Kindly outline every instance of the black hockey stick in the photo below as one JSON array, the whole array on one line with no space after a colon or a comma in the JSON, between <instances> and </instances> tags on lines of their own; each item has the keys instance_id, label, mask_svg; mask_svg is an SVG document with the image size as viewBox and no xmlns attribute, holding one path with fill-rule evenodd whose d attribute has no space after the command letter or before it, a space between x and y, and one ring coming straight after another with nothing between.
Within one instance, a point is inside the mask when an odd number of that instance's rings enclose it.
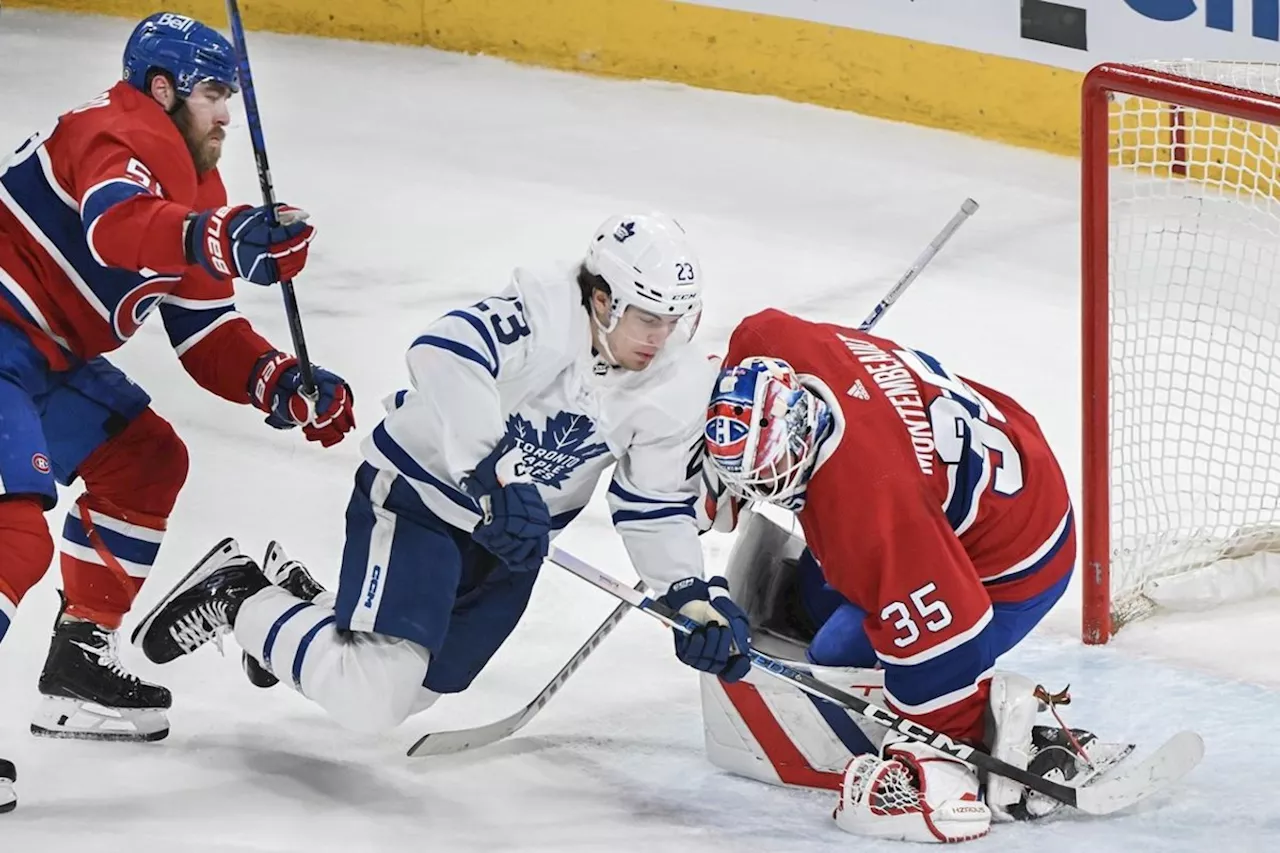
<instances>
[{"instance_id":1,"label":"black hockey stick","mask_svg":"<svg viewBox=\"0 0 1280 853\"><path fill-rule=\"evenodd\" d=\"M279 224L275 210L276 202L250 67L243 26L236 0L225 0L237 58L238 73L263 200L268 209L268 223L273 227ZM302 394L314 401L317 397L313 366L309 358L299 311L291 279L279 282L282 293L293 346L300 370Z\"/></svg>"},{"instance_id":2,"label":"black hockey stick","mask_svg":"<svg viewBox=\"0 0 1280 853\"><path fill-rule=\"evenodd\" d=\"M1197 765L1203 755L1203 741L1197 733L1186 731L1176 734L1145 760L1118 775L1085 788L1074 788L1019 769L980 750L832 686L808 673L753 649L748 649L748 655L753 666L808 693L818 696L861 716L987 772L1010 779L1053 799L1091 814L1105 815L1134 804L1174 783ZM549 560L597 587L677 630L690 632L699 627L697 623L552 545Z\"/></svg>"}]
</instances>

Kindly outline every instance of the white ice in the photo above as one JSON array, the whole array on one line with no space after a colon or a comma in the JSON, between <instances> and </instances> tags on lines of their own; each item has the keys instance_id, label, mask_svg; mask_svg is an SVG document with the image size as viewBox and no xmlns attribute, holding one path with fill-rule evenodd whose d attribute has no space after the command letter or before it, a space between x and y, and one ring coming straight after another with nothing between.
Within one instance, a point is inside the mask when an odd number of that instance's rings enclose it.
<instances>
[{"instance_id":1,"label":"white ice","mask_svg":"<svg viewBox=\"0 0 1280 853\"><path fill-rule=\"evenodd\" d=\"M967 195L981 202L980 210L881 324L881 333L930 350L953 369L1012 393L1038 415L1075 488L1078 484L1078 162L779 100L577 76L427 50L250 34L250 47L279 198L308 208L319 230L308 269L297 285L312 357L346 375L356 390L360 434L377 424L380 397L404 384L403 349L430 318L500 288L515 265L578 256L595 224L614 210L655 207L678 214L698 241L711 290L700 342L717 349L740 316L769 305L856 325ZM724 849L738 851L898 850L841 833L830 819L832 794L784 791L724 775L703 758L695 673L674 661L665 631L633 614L535 721L515 739L481 752L444 759L406 759L404 749L423 731L501 718L529 699L613 605L604 595L548 566L522 625L473 687L383 737L351 736L286 688L262 692L245 683L233 644L223 660L212 648L159 669L126 647L127 665L175 690L171 737L147 746L39 740L26 734L59 584L56 568L26 599L0 654L0 753L19 762L21 807L0 820L0 851L323 851ZM1075 590L1006 664L1057 688L1069 682L1077 702L1065 710L1073 724L1152 747L1175 730L1195 728L1207 739L1207 759L1177 788L1121 816L998 827L974 850L1272 851L1280 841L1279 773L1272 729L1280 708L1280 599L1131 626L1103 650L1080 645ZM357 439L327 450L263 426L259 413L214 399L188 380L155 319L114 358L151 392L192 448L192 468L152 581L137 602L144 609L219 538L232 534L255 553L276 537L327 581L334 580ZM8 11L0 15L0 138L10 147L115 81L129 21ZM629 580L634 579L601 502L575 523L560 543ZM223 170L233 201L260 198L243 119L229 136ZM290 347L278 292L243 285L239 305L274 342ZM708 538L710 560L723 560L728 539Z\"/></svg>"}]
</instances>

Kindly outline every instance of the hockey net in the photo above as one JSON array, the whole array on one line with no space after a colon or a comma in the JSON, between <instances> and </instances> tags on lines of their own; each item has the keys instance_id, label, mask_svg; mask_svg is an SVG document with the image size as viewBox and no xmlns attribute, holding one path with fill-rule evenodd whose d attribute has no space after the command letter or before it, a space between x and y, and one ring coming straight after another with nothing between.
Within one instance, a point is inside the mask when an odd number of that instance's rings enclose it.
<instances>
[{"instance_id":1,"label":"hockey net","mask_svg":"<svg viewBox=\"0 0 1280 853\"><path fill-rule=\"evenodd\" d=\"M1201 609L1280 589L1280 64L1184 61L1100 66L1087 75L1083 91L1083 300L1084 484L1083 546L1085 642L1105 642L1115 629L1158 608Z\"/></svg>"}]
</instances>

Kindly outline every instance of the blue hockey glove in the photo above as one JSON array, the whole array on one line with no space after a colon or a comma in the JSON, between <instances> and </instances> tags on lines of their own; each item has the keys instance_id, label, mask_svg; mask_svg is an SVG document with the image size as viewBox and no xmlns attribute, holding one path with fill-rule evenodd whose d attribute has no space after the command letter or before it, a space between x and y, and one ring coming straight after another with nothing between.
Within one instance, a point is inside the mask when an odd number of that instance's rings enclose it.
<instances>
[{"instance_id":1,"label":"blue hockey glove","mask_svg":"<svg viewBox=\"0 0 1280 853\"><path fill-rule=\"evenodd\" d=\"M529 475L524 464L522 452L512 437L506 436L461 484L480 505L482 519L472 533L473 539L491 553L503 560L512 571L520 572L538 570L548 552L551 522L548 508Z\"/></svg>"},{"instance_id":2,"label":"blue hockey glove","mask_svg":"<svg viewBox=\"0 0 1280 853\"><path fill-rule=\"evenodd\" d=\"M729 597L726 578L717 576L706 581L693 577L676 581L660 601L703 625L691 634L674 631L675 653L679 660L696 669L718 675L725 682L735 682L745 676L750 668L750 662L744 651L749 648L750 634L749 621L744 611Z\"/></svg>"},{"instance_id":3,"label":"blue hockey glove","mask_svg":"<svg viewBox=\"0 0 1280 853\"><path fill-rule=\"evenodd\" d=\"M225 280L238 277L260 285L269 285L294 278L304 267L314 230L306 221L308 217L305 211L283 205L276 207L278 225L269 225L267 207L226 206L193 214L186 233L186 251L188 260L201 266L213 277Z\"/></svg>"},{"instance_id":4,"label":"blue hockey glove","mask_svg":"<svg viewBox=\"0 0 1280 853\"><path fill-rule=\"evenodd\" d=\"M307 440L320 442L323 447L328 447L341 441L346 433L355 428L353 392L341 376L318 366L313 366L317 397L313 404L301 391L302 380L297 358L277 351L265 354L258 362L251 375L249 390L252 403L267 414L266 423L276 429L288 429L301 425Z\"/></svg>"}]
</instances>

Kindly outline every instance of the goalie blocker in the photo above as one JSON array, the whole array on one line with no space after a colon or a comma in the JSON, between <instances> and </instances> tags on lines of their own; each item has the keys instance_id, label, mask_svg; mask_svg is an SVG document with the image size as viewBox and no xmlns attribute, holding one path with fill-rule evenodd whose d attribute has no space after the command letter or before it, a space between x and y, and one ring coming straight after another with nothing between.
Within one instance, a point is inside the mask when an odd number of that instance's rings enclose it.
<instances>
[{"instance_id":1,"label":"goalie blocker","mask_svg":"<svg viewBox=\"0 0 1280 853\"><path fill-rule=\"evenodd\" d=\"M984 790L972 767L920 744L886 739L887 729L753 669L743 680L729 685L710 675L700 679L705 741L709 761L728 772L774 785L839 791L834 817L839 827L858 835L922 842L955 842L983 836L993 821L1037 818L1056 810L1057 804L1035 795L1028 797L1015 782L992 778ZM815 627L804 612L798 566L805 543L758 512L743 512L726 573L732 595L750 617L754 647L810 671L816 678L883 706L883 670L809 664L806 653ZM1076 785L1087 783L1128 756L1132 746L1097 743L1091 733L1033 725L1044 706L1033 682L1014 674L997 672L992 679L989 740L997 757L1040 774ZM1078 746L1088 754L1092 767L1077 758Z\"/></svg>"}]
</instances>

